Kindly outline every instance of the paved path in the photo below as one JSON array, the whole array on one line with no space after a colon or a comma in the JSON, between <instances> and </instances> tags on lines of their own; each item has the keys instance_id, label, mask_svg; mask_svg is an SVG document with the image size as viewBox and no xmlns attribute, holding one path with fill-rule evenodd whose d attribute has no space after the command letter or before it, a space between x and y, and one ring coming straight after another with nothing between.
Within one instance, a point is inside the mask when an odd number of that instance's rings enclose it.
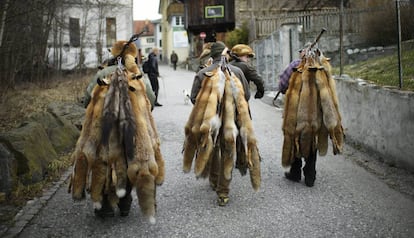
<instances>
[{"instance_id":1,"label":"paved path","mask_svg":"<svg viewBox=\"0 0 414 238\"><path fill-rule=\"evenodd\" d=\"M153 113L162 141L161 149L166 163L166 181L157 191L158 206L155 225L150 225L142 216L135 197L129 216L100 219L94 216L90 199L75 203L67 192L67 181L63 178L44 198L34 201L28 213L23 212L15 227L10 230L7 236L30 237L198 237L414 237L414 198L389 187L379 176L369 172L353 161L369 161L364 156L348 147L343 155L333 156L331 146L327 156L318 158L317 167L317 178L314 187L310 188L301 183L293 183L284 178L280 160L283 137L281 133L282 111L260 100L251 99L250 104L258 145L262 158L262 187L257 193L252 190L248 174L242 178L237 170L233 171L229 203L225 208L216 205L216 195L209 187L208 180L196 179L193 173L183 174L182 169L182 158L181 151L184 138L183 128L193 105L184 103L183 89L190 90L194 73L178 69L174 72L170 67L160 66L162 78L159 102L165 106L155 108Z\"/></svg>"}]
</instances>

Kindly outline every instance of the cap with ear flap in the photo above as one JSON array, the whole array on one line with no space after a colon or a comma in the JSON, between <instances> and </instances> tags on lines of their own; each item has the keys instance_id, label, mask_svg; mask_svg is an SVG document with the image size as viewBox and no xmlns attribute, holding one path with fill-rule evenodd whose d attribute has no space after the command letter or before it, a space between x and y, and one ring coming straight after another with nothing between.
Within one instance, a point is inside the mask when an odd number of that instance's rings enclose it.
<instances>
[{"instance_id":1,"label":"cap with ear flap","mask_svg":"<svg viewBox=\"0 0 414 238\"><path fill-rule=\"evenodd\" d=\"M231 53L232 53L240 57L240 56L244 56L246 55L250 57L254 57L255 55L253 51L248 45L242 44L237 44L231 49Z\"/></svg>"},{"instance_id":2,"label":"cap with ear flap","mask_svg":"<svg viewBox=\"0 0 414 238\"><path fill-rule=\"evenodd\" d=\"M217 58L216 57L221 55L223 51L226 47L224 43L220 41L216 41L218 42L213 43L211 46L210 56L213 58Z\"/></svg>"}]
</instances>

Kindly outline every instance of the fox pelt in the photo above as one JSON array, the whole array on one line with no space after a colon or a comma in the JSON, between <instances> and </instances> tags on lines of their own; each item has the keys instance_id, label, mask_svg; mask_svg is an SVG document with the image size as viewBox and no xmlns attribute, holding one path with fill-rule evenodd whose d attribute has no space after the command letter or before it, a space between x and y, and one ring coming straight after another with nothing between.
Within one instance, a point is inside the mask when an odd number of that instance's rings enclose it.
<instances>
[{"instance_id":1,"label":"fox pelt","mask_svg":"<svg viewBox=\"0 0 414 238\"><path fill-rule=\"evenodd\" d=\"M138 54L138 50L135 44L136 43L128 43L128 41L118 41L116 42L115 42L111 49L111 54L115 57L120 56L124 62L124 64L128 72L132 74L130 77L135 77L139 78L142 77L142 73L136 63L135 60Z\"/></svg>"},{"instance_id":2,"label":"fox pelt","mask_svg":"<svg viewBox=\"0 0 414 238\"><path fill-rule=\"evenodd\" d=\"M331 66L329 62L329 58L326 58L319 49L307 49L307 52L299 65L290 76L288 89L286 95L282 129L284 135L284 139L282 151L282 166L286 167L291 165L295 158L307 158L313 151L318 150L321 156L326 155L328 147L328 136L331 140L333 148L333 154L338 154L342 153L344 136L336 89L335 82L331 74Z\"/></svg>"},{"instance_id":3,"label":"fox pelt","mask_svg":"<svg viewBox=\"0 0 414 238\"><path fill-rule=\"evenodd\" d=\"M201 88L197 96L195 104L184 127L185 139L183 147L183 172L188 173L191 169L194 160L194 172L197 178L205 178L209 174L205 172L214 153L214 148L219 148L221 157L224 162L223 171L226 179L230 179L232 175L233 166L236 166L244 176L248 167L253 189L258 190L261 182L260 167L260 157L250 115L249 105L244 96L244 92L243 87L239 79L227 67L223 67L220 63L217 68L205 73Z\"/></svg>"},{"instance_id":4,"label":"fox pelt","mask_svg":"<svg viewBox=\"0 0 414 238\"><path fill-rule=\"evenodd\" d=\"M156 186L163 183L165 174L164 163L160 148L160 140L151 112L151 106L145 92L145 85L142 80L137 80L129 71L118 68L104 84L96 85L92 93L92 99L87 108L82 130L72 157L73 163L73 170L69 190L75 200L85 198L85 191L89 191L95 209L99 210L102 206L103 196L107 195L110 204L114 210L120 199L126 195L126 188L128 180L136 189L141 210L149 219L151 223L155 223L156 191Z\"/></svg>"}]
</instances>

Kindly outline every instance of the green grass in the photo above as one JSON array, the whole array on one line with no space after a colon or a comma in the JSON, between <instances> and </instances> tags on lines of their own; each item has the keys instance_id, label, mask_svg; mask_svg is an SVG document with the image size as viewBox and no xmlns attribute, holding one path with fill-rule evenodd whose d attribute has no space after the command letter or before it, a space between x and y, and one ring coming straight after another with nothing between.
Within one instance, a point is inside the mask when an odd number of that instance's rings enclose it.
<instances>
[{"instance_id":1,"label":"green grass","mask_svg":"<svg viewBox=\"0 0 414 238\"><path fill-rule=\"evenodd\" d=\"M343 74L347 74L353 78L360 78L373 83L380 86L388 86L395 87L399 88L399 81L398 58L397 53L390 56L381 57L350 65L345 65L343 69ZM402 51L402 69L403 75L402 90L410 91L414 91L414 49ZM333 74L338 75L339 73L339 67L333 67Z\"/></svg>"}]
</instances>

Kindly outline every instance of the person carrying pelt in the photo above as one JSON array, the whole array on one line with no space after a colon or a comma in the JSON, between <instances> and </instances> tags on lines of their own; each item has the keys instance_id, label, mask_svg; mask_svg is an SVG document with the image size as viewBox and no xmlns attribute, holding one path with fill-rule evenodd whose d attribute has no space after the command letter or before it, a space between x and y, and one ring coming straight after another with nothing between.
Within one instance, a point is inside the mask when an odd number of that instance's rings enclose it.
<instances>
[{"instance_id":1,"label":"person carrying pelt","mask_svg":"<svg viewBox=\"0 0 414 238\"><path fill-rule=\"evenodd\" d=\"M264 84L263 80L254 67L250 63L250 59L255 56L252 49L248 45L242 44L237 44L231 49L230 56L234 59L229 63L241 69L243 72L248 82L253 82L256 86L257 90L254 97L256 99L261 99L264 95Z\"/></svg>"},{"instance_id":2,"label":"person carrying pelt","mask_svg":"<svg viewBox=\"0 0 414 238\"><path fill-rule=\"evenodd\" d=\"M226 171L225 171L224 167L226 167L225 162L221 155L220 150L220 146L218 142L213 149L212 156L208 166L209 170L204 172L208 173L208 175L202 175L208 177L211 186L218 196L218 205L224 206L228 203L229 199L229 188L231 180L231 176L225 176ZM205 76L218 68L221 60L222 53L226 47L224 43L220 41L218 41L211 44L210 58L211 56L212 60L212 64L200 70L195 76L192 87L191 92L190 98L192 103L196 104L197 95L198 95L202 87ZM250 97L250 92L248 82L243 73L239 68L229 64L227 65L233 74L239 79L242 85L244 92L244 96L247 102Z\"/></svg>"}]
</instances>

